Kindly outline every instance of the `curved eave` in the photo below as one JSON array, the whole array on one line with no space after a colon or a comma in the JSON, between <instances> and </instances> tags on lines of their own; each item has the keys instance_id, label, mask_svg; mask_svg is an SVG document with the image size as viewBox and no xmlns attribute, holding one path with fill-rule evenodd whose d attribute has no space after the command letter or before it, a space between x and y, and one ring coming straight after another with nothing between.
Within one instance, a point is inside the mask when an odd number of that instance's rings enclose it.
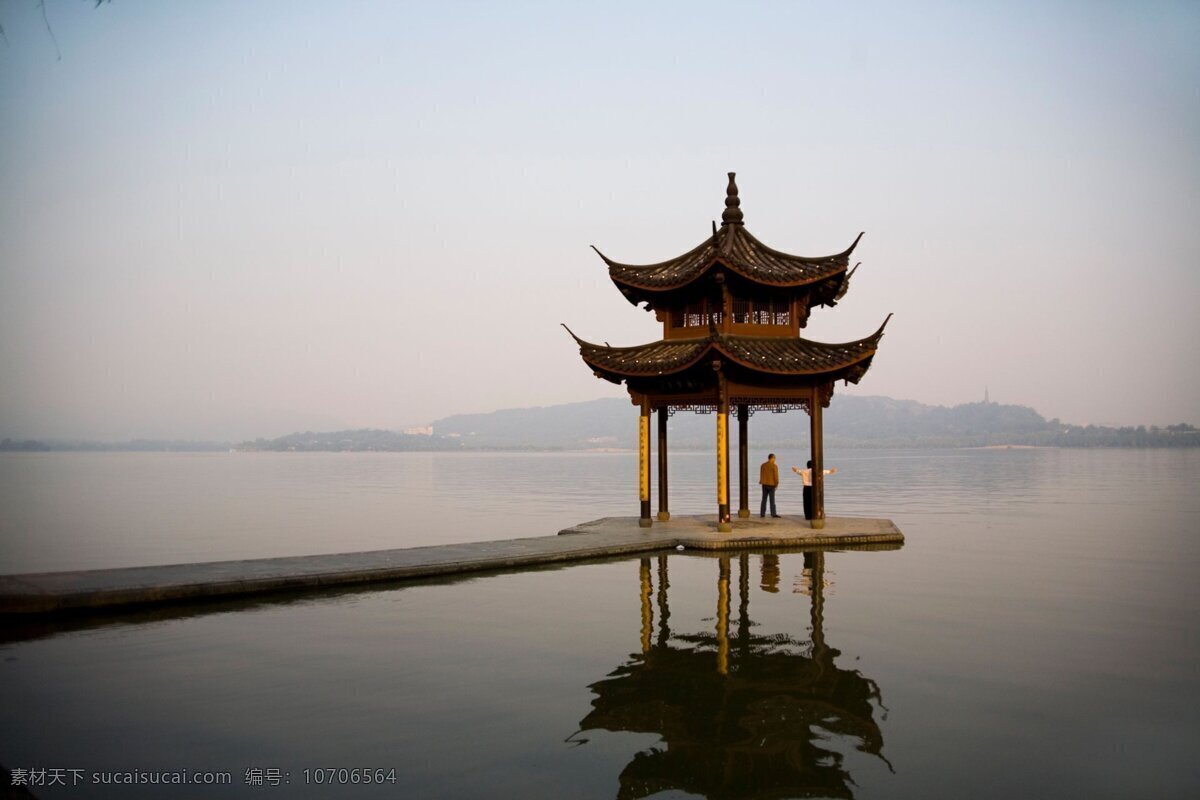
<instances>
[{"instance_id":1,"label":"curved eave","mask_svg":"<svg viewBox=\"0 0 1200 800\"><path fill-rule=\"evenodd\" d=\"M859 367L858 375L847 378L855 382L864 374L877 350L878 344L892 315L890 313L878 330L870 336L848 343L828 344L805 340L783 340L773 337L751 337L723 336L715 342L716 348L732 362L757 372L786 376L832 375ZM817 354L800 352L780 352L780 341L791 343L800 342L815 350ZM821 355L830 361L814 364ZM831 359L840 356L836 361Z\"/></svg>"},{"instance_id":2,"label":"curved eave","mask_svg":"<svg viewBox=\"0 0 1200 800\"><path fill-rule=\"evenodd\" d=\"M580 355L596 374L615 382L625 379L675 375L687 371L715 352L734 364L759 373L795 377L825 375L856 381L865 374L891 314L870 337L847 343L828 344L799 339L727 335L685 340L666 340L636 346L620 348L586 342L567 329L580 348Z\"/></svg>"},{"instance_id":3,"label":"curved eave","mask_svg":"<svg viewBox=\"0 0 1200 800\"><path fill-rule=\"evenodd\" d=\"M719 260L727 264L730 269L748 280L774 287L799 287L825 280L845 271L851 254L864 234L860 233L849 247L840 253L821 257L808 257L792 255L767 246L743 228L734 228L723 239Z\"/></svg>"},{"instance_id":4,"label":"curved eave","mask_svg":"<svg viewBox=\"0 0 1200 800\"><path fill-rule=\"evenodd\" d=\"M799 288L834 278L847 269L849 257L862 237L862 232L844 252L824 257L802 257L781 252L765 245L741 226L725 226L714 235L683 255L656 264L644 265L623 264L608 258L598 248L592 247L608 266L610 278L633 304L658 295L687 287L718 266L752 283L771 288ZM840 283L833 295L841 289Z\"/></svg>"},{"instance_id":5,"label":"curved eave","mask_svg":"<svg viewBox=\"0 0 1200 800\"><path fill-rule=\"evenodd\" d=\"M810 354L776 354L764 355L758 358L746 358L744 350L740 352L738 347L717 347L732 362L758 373L786 376L800 376L831 375L869 362L876 352L875 347L857 352L841 352L842 359L834 363L821 364ZM825 345L831 349L842 349L846 345Z\"/></svg>"},{"instance_id":6,"label":"curved eave","mask_svg":"<svg viewBox=\"0 0 1200 800\"><path fill-rule=\"evenodd\" d=\"M743 236L751 240L757 248L779 258L815 264L831 260L847 261L865 234L865 232L860 232L851 243L848 248L841 252L833 255L821 257L803 257L776 250L763 243L743 228L739 236Z\"/></svg>"},{"instance_id":7,"label":"curved eave","mask_svg":"<svg viewBox=\"0 0 1200 800\"><path fill-rule=\"evenodd\" d=\"M710 350L713 341L710 337L694 339L662 341L628 347L614 347L592 343L578 337L564 325L579 346L581 357L596 374L616 382L623 378L669 375L684 372L696 365ZM661 367L655 370L654 363Z\"/></svg>"},{"instance_id":8,"label":"curved eave","mask_svg":"<svg viewBox=\"0 0 1200 800\"><path fill-rule=\"evenodd\" d=\"M615 271L647 274L662 271L683 268L691 260L695 260L697 264L706 263L710 256L709 251L715 252L716 248L715 243L719 234L714 234L695 247L683 254L658 263L642 265L627 264L615 261L609 258L593 244L591 247L607 265L611 275Z\"/></svg>"},{"instance_id":9,"label":"curved eave","mask_svg":"<svg viewBox=\"0 0 1200 800\"><path fill-rule=\"evenodd\" d=\"M833 298L834 303L839 300L847 293L849 286L849 282L861 264L861 261L848 271L840 282L838 289Z\"/></svg>"}]
</instances>

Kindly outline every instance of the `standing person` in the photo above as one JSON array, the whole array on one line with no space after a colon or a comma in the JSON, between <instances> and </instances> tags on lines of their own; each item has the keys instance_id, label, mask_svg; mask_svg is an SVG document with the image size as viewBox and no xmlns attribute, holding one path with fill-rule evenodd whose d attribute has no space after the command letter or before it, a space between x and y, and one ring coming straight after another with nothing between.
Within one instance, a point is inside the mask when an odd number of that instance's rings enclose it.
<instances>
[{"instance_id":1,"label":"standing person","mask_svg":"<svg viewBox=\"0 0 1200 800\"><path fill-rule=\"evenodd\" d=\"M779 519L776 508L775 491L779 483L779 477L775 454L770 453L767 461L760 466L760 483L762 487L762 498L760 506L760 518L765 516L768 499L770 500L771 516Z\"/></svg>"},{"instance_id":2,"label":"standing person","mask_svg":"<svg viewBox=\"0 0 1200 800\"><path fill-rule=\"evenodd\" d=\"M813 463L810 459L807 463L807 468L802 470L796 467L792 467L792 471L801 476L803 486L803 503L805 520L813 520L813 504L812 471ZM837 473L837 468L823 469L823 475L831 475Z\"/></svg>"}]
</instances>

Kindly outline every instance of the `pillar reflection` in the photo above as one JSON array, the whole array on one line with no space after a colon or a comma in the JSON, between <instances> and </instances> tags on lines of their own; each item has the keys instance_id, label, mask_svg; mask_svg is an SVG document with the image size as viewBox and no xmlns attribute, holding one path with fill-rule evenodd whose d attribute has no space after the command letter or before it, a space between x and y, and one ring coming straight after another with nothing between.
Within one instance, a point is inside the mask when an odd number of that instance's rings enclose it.
<instances>
[{"instance_id":1,"label":"pillar reflection","mask_svg":"<svg viewBox=\"0 0 1200 800\"><path fill-rule=\"evenodd\" d=\"M650 560L644 557L640 562L639 576L640 580L641 617L641 648L643 654L649 653L651 646L651 637L653 621L653 613L650 600L652 595Z\"/></svg>"},{"instance_id":2,"label":"pillar reflection","mask_svg":"<svg viewBox=\"0 0 1200 800\"><path fill-rule=\"evenodd\" d=\"M635 755L620 774L618 798L641 798L674 788L710 798L808 796L853 797L854 782L844 762L849 747L886 761L882 754L883 736L874 714L882 708L880 690L873 680L836 663L841 653L826 642L823 622L826 554L804 553L803 581L809 592L784 595L808 606L796 619L796 628L809 635L798 640L788 631L761 631L751 617L751 556L733 556L737 559L736 618L731 614L733 566L730 555L715 557L716 613L709 621L672 619L668 595L668 557L660 557L655 572L650 559L642 559L638 570L641 595L641 649L605 678L591 685L592 709L581 722L581 730L652 733L662 738L658 745ZM763 557L760 591L777 592L780 556ZM696 633L679 633L682 625L701 626Z\"/></svg>"},{"instance_id":3,"label":"pillar reflection","mask_svg":"<svg viewBox=\"0 0 1200 800\"><path fill-rule=\"evenodd\" d=\"M730 562L728 556L721 556L719 560L718 595L716 621L717 660L717 672L722 675L728 675L729 653L729 639L728 635L729 615L729 592Z\"/></svg>"}]
</instances>

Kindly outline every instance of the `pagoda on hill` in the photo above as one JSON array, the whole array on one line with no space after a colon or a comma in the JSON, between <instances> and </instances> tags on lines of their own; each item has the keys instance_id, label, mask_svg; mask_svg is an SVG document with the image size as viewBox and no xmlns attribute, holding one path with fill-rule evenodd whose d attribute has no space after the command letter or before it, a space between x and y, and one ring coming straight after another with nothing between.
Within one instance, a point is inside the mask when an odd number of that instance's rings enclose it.
<instances>
[{"instance_id":1,"label":"pagoda on hill","mask_svg":"<svg viewBox=\"0 0 1200 800\"><path fill-rule=\"evenodd\" d=\"M824 527L822 410L830 404L835 380L857 383L869 368L888 320L870 337L842 344L819 343L800 336L814 307L835 305L845 295L853 272L848 262L862 234L843 252L825 257L800 257L765 246L745 228L734 173L730 173L722 222L702 244L678 257L653 265L620 264L596 250L608 267L610 278L631 304L654 311L663 328L662 340L632 347L615 347L583 341L567 328L579 346L581 356L597 377L626 386L635 406L639 406L639 525L650 527L650 413L658 411L659 520L668 520L667 417L679 408L716 415L718 529L730 532L728 416L736 408L739 431L739 517L749 517L748 419L755 410L781 412L802 407L810 416L813 509L812 528Z\"/></svg>"}]
</instances>

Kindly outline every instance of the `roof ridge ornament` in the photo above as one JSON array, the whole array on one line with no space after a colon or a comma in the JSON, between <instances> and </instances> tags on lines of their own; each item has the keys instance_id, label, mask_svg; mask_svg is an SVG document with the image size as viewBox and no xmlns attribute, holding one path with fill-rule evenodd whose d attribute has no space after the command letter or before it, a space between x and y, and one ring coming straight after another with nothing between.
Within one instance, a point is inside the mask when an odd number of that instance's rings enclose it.
<instances>
[{"instance_id":1,"label":"roof ridge ornament","mask_svg":"<svg viewBox=\"0 0 1200 800\"><path fill-rule=\"evenodd\" d=\"M725 201L726 208L722 216L722 225L734 224L735 225L743 225L743 213L740 209L740 200L738 196L738 189L735 180L736 172L729 172L728 175L727 195Z\"/></svg>"}]
</instances>

